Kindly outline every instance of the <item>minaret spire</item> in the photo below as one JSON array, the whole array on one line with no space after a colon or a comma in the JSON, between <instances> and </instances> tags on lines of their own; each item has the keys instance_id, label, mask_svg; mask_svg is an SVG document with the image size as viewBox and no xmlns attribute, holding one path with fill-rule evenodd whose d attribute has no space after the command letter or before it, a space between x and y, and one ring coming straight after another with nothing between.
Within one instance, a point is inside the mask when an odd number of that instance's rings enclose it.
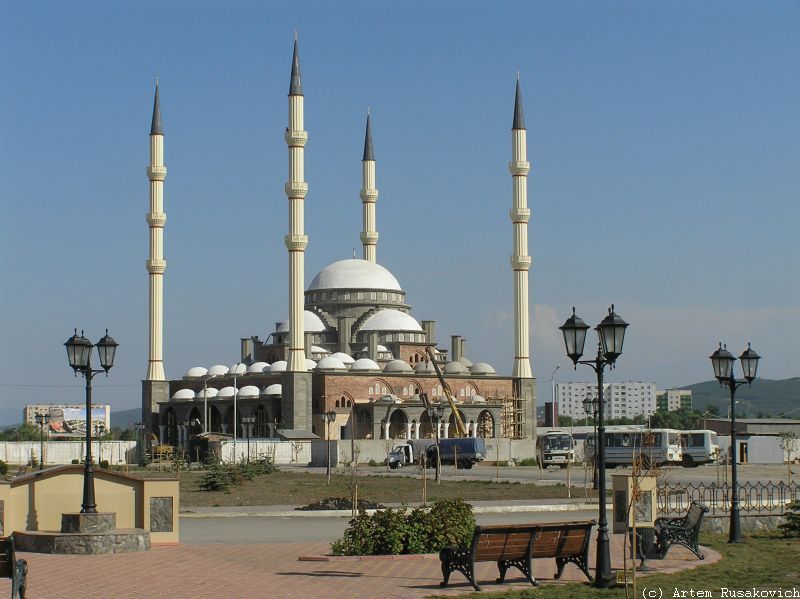
<instances>
[{"instance_id":1,"label":"minaret spire","mask_svg":"<svg viewBox=\"0 0 800 599\"><path fill-rule=\"evenodd\" d=\"M376 165L372 140L371 116L368 108L362 166L362 187L360 194L362 202L363 228L360 236L363 248L363 259L374 263L377 261L376 254L376 248L379 235L376 229L376 203L379 193L375 186L375 171Z\"/></svg>"},{"instance_id":2,"label":"minaret spire","mask_svg":"<svg viewBox=\"0 0 800 599\"><path fill-rule=\"evenodd\" d=\"M308 243L308 238L304 232L304 201L309 187L304 180L304 147L309 136L304 129L304 98L302 90L297 38L295 36L289 95L289 124L285 133L285 139L289 152L289 180L284 187L289 203L289 232L284 239L289 255L289 345L287 359L287 372L307 372L306 364L303 295L304 277L304 253Z\"/></svg>"},{"instance_id":3,"label":"minaret spire","mask_svg":"<svg viewBox=\"0 0 800 599\"><path fill-rule=\"evenodd\" d=\"M512 130L512 161L508 164L513 183L513 201L510 213L513 229L513 253L511 257L511 264L514 278L515 340L515 354L513 370L513 377L521 379L531 379L533 375L530 360L529 301L528 272L531 265L531 258L528 254L528 223L530 216L527 200L527 176L531 166L527 159L527 145L519 77L517 75L513 125Z\"/></svg>"},{"instance_id":4,"label":"minaret spire","mask_svg":"<svg viewBox=\"0 0 800 599\"><path fill-rule=\"evenodd\" d=\"M166 220L166 215L163 210L163 183L167 173L164 163L164 135L161 119L158 80L156 80L154 103L150 135L150 163L147 169L147 175L150 182L150 209L146 216L150 231L149 256L146 265L149 275L149 356L146 380L165 380L162 349L163 343L163 275L167 264L163 257L163 231Z\"/></svg>"}]
</instances>

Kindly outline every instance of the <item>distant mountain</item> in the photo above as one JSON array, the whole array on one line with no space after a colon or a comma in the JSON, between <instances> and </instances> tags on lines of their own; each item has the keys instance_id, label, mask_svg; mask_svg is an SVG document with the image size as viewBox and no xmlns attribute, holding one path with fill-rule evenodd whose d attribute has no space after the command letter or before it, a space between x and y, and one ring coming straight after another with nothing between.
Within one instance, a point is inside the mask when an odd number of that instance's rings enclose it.
<instances>
[{"instance_id":1,"label":"distant mountain","mask_svg":"<svg viewBox=\"0 0 800 599\"><path fill-rule=\"evenodd\" d=\"M111 424L112 428L129 429L134 429L134 423L141 421L142 412L141 408L119 411L111 411Z\"/></svg>"},{"instance_id":2,"label":"distant mountain","mask_svg":"<svg viewBox=\"0 0 800 599\"><path fill-rule=\"evenodd\" d=\"M736 405L736 414L740 417L755 417L759 415L777 417L795 411L790 417L800 419L800 376L782 380L758 379L754 380L752 386L745 385L736 390L736 400L742 402ZM727 387L721 387L718 381L714 380L686 386L680 388L693 390L693 408L700 411L706 410L708 406L716 406L721 416L727 416L730 403L729 391Z\"/></svg>"}]
</instances>

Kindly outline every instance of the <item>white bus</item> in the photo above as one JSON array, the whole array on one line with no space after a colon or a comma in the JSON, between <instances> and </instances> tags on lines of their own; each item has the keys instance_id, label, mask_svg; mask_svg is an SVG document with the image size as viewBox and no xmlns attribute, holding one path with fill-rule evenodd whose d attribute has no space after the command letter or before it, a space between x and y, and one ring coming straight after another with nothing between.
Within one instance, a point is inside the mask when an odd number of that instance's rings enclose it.
<instances>
[{"instance_id":1,"label":"white bus","mask_svg":"<svg viewBox=\"0 0 800 599\"><path fill-rule=\"evenodd\" d=\"M554 430L538 436L537 441L537 457L542 468L546 468L551 465L556 465L563 469L569 464L574 463L574 441L572 435L568 432L564 431Z\"/></svg>"},{"instance_id":2,"label":"white bus","mask_svg":"<svg viewBox=\"0 0 800 599\"><path fill-rule=\"evenodd\" d=\"M717 434L710 430L691 430L682 432L682 444L683 452L682 463L684 467L691 467L716 461L719 457L720 453L720 449L717 443Z\"/></svg>"},{"instance_id":3,"label":"white bus","mask_svg":"<svg viewBox=\"0 0 800 599\"><path fill-rule=\"evenodd\" d=\"M632 466L634 455L640 455L642 464L646 468L652 465L676 464L682 462L683 454L681 446L681 431L670 429L662 429L640 430L633 429L629 430L614 430L605 432L605 463L607 467L624 466ZM595 433L590 433L587 437L587 458L594 459L595 441Z\"/></svg>"}]
</instances>

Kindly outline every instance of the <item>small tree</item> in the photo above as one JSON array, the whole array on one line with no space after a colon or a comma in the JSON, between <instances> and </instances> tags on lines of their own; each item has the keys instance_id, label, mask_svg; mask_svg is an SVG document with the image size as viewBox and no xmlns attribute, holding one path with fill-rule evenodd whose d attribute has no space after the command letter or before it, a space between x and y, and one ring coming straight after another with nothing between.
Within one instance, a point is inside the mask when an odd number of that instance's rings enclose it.
<instances>
[{"instance_id":1,"label":"small tree","mask_svg":"<svg viewBox=\"0 0 800 599\"><path fill-rule=\"evenodd\" d=\"M794 432L788 431L779 434L780 442L780 446L784 452L784 456L787 466L787 483L791 485L792 479L792 472L791 467L792 461L792 455L795 450L797 440L797 436Z\"/></svg>"}]
</instances>

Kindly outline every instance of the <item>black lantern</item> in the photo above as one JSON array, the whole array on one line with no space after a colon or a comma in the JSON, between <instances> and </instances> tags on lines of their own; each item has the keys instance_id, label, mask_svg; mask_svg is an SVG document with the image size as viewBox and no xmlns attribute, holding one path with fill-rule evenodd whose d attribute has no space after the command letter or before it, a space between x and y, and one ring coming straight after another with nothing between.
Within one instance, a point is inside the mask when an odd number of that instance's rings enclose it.
<instances>
[{"instance_id":1,"label":"black lantern","mask_svg":"<svg viewBox=\"0 0 800 599\"><path fill-rule=\"evenodd\" d=\"M75 329L75 334L64 343L67 351L69 364L76 372L86 370L89 366L91 351L93 346L89 340L83 335L83 330L80 336L77 333L77 329Z\"/></svg>"},{"instance_id":2,"label":"black lantern","mask_svg":"<svg viewBox=\"0 0 800 599\"><path fill-rule=\"evenodd\" d=\"M718 349L710 356L714 372L714 376L720 381L727 381L732 377L733 367L735 361L734 357L721 342Z\"/></svg>"},{"instance_id":3,"label":"black lantern","mask_svg":"<svg viewBox=\"0 0 800 599\"><path fill-rule=\"evenodd\" d=\"M577 315L573 306L573 313L559 329L562 331L566 348L566 352L568 356L576 366L582 355L586 337L586 332L590 327Z\"/></svg>"},{"instance_id":4,"label":"black lantern","mask_svg":"<svg viewBox=\"0 0 800 599\"><path fill-rule=\"evenodd\" d=\"M629 325L618 315L614 311L613 303L607 315L596 328L601 344L604 356L612 365L618 357L622 353L625 331Z\"/></svg>"},{"instance_id":5,"label":"black lantern","mask_svg":"<svg viewBox=\"0 0 800 599\"><path fill-rule=\"evenodd\" d=\"M751 349L749 342L748 344L748 348L743 352L739 358L740 359L744 376L748 383L752 382L756 377L757 368L760 357L755 351Z\"/></svg>"},{"instance_id":6,"label":"black lantern","mask_svg":"<svg viewBox=\"0 0 800 599\"><path fill-rule=\"evenodd\" d=\"M325 416L326 422L331 423L335 421L337 413L333 410L331 410L327 412L326 411Z\"/></svg>"},{"instance_id":7,"label":"black lantern","mask_svg":"<svg viewBox=\"0 0 800 599\"><path fill-rule=\"evenodd\" d=\"M588 395L582 402L584 411L587 415L591 415L595 413L597 409L597 399Z\"/></svg>"},{"instance_id":8,"label":"black lantern","mask_svg":"<svg viewBox=\"0 0 800 599\"><path fill-rule=\"evenodd\" d=\"M108 329L106 329L106 335L97 343L97 347L101 365L106 372L113 367L116 349L119 345L108 334Z\"/></svg>"}]
</instances>

